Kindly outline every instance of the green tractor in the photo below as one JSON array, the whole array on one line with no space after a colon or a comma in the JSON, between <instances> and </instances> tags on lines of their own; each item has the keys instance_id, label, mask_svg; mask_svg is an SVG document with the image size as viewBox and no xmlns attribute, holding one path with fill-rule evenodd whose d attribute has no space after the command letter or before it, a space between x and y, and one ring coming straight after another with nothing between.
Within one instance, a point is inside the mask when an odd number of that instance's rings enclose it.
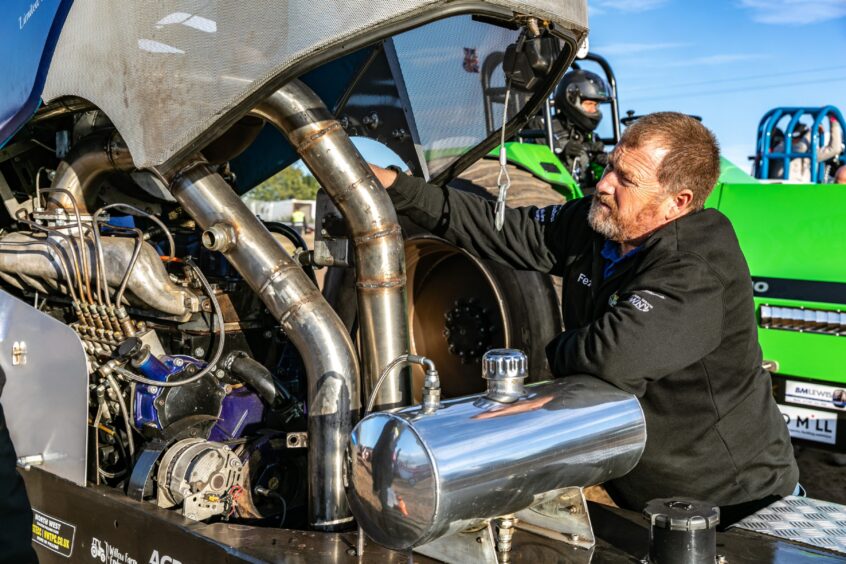
<instances>
[{"instance_id":1,"label":"green tractor","mask_svg":"<svg viewBox=\"0 0 846 564\"><path fill-rule=\"evenodd\" d=\"M732 221L752 274L756 307L759 317L759 338L768 368L772 374L777 399L794 440L846 453L846 364L846 262L846 191L844 186L826 182L843 152L841 132L846 125L839 109L829 106L820 108L776 108L765 114L760 123L753 176L747 175L726 161L719 181L707 204L725 213ZM780 130L787 139L793 139L792 148L787 151L779 145ZM834 158L823 162L817 158L837 144ZM805 177L798 179L790 176L805 167Z\"/></svg>"}]
</instances>

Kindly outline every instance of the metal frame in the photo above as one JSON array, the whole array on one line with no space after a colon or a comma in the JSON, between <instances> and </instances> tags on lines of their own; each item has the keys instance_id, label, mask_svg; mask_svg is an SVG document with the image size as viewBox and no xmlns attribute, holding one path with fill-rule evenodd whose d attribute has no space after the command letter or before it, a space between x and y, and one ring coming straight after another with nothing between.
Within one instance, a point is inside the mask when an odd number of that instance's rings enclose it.
<instances>
[{"instance_id":1,"label":"metal frame","mask_svg":"<svg viewBox=\"0 0 846 564\"><path fill-rule=\"evenodd\" d=\"M811 183L819 183L824 179L825 173L824 163L818 162L817 150L824 145L824 139L818 129L828 115L833 115L845 131L846 121L838 108L829 105L821 107L787 107L775 108L764 114L759 123L757 132L756 153L758 160L755 169L756 177L762 179L768 179L771 160L783 160L784 180L789 180L790 170L790 160L797 158L809 158L811 162ZM796 126L805 115L813 117L813 123L811 127L811 141L807 152L792 151L792 143L788 146L787 140L792 139ZM779 122L786 117L791 118L784 132L785 140L785 151L776 153L772 149L772 135Z\"/></svg>"}]
</instances>

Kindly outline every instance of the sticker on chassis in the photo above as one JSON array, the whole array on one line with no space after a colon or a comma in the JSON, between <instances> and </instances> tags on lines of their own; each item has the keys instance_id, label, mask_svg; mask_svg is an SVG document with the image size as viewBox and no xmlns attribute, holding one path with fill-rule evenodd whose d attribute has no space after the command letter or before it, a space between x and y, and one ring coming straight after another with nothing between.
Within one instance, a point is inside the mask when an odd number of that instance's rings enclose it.
<instances>
[{"instance_id":1,"label":"sticker on chassis","mask_svg":"<svg viewBox=\"0 0 846 564\"><path fill-rule=\"evenodd\" d=\"M836 413L784 405L778 405L783 416L791 437L833 445L836 443L837 417Z\"/></svg>"}]
</instances>

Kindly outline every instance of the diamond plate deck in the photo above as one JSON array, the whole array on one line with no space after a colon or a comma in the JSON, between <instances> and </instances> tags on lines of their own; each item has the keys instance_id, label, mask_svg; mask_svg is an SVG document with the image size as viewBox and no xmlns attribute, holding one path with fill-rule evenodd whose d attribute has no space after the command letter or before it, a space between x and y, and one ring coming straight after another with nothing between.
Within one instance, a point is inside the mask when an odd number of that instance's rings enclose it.
<instances>
[{"instance_id":1,"label":"diamond plate deck","mask_svg":"<svg viewBox=\"0 0 846 564\"><path fill-rule=\"evenodd\" d=\"M840 553L846 555L846 506L825 501L795 496L788 496L738 522L734 527L772 536L790 540Z\"/></svg>"}]
</instances>

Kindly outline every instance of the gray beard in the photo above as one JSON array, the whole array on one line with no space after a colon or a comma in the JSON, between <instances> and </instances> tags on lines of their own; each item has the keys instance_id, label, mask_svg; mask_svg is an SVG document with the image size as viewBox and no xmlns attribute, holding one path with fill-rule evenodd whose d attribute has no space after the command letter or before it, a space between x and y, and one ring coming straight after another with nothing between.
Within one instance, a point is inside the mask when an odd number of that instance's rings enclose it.
<instances>
[{"instance_id":1,"label":"gray beard","mask_svg":"<svg viewBox=\"0 0 846 564\"><path fill-rule=\"evenodd\" d=\"M589 211L588 220L592 229L610 241L620 242L624 241L624 230L621 225L617 222L613 216L613 210L604 218L599 217L602 210L598 199L594 197Z\"/></svg>"}]
</instances>

